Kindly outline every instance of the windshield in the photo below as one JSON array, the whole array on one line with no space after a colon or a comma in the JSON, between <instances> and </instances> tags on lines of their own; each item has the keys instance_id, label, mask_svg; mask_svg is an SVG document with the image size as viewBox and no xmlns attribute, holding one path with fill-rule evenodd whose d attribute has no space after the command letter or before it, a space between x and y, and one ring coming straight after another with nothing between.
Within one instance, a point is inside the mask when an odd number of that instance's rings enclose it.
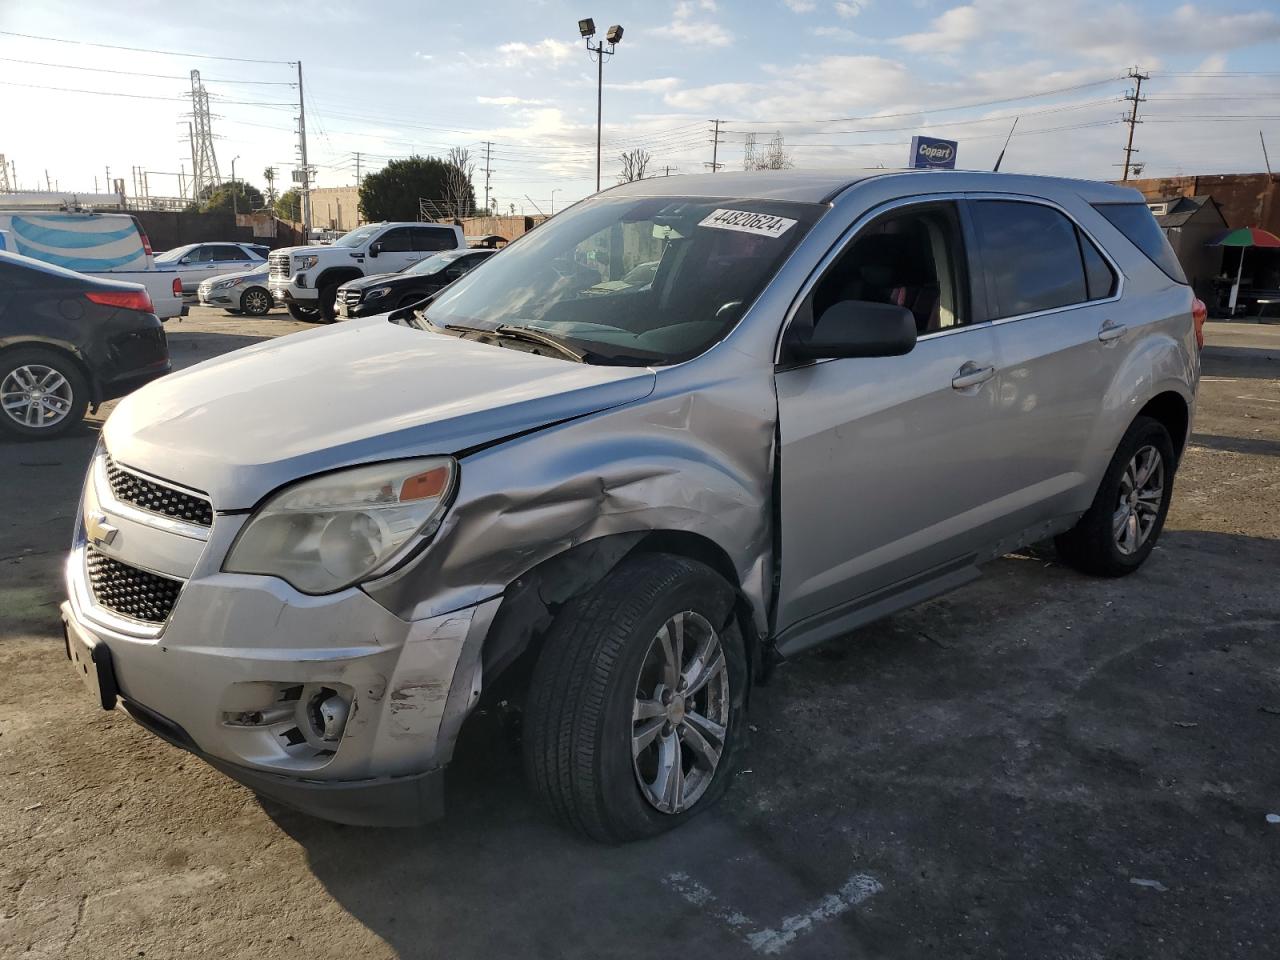
<instances>
[{"instance_id":1,"label":"windshield","mask_svg":"<svg viewBox=\"0 0 1280 960\"><path fill-rule=\"evenodd\" d=\"M438 254L428 257L406 268L402 273L412 275L433 275L443 270L459 257L459 254Z\"/></svg>"},{"instance_id":2,"label":"windshield","mask_svg":"<svg viewBox=\"0 0 1280 960\"><path fill-rule=\"evenodd\" d=\"M155 263L169 263L176 262L195 248L197 244L189 244L165 252L154 257Z\"/></svg>"},{"instance_id":3,"label":"windshield","mask_svg":"<svg viewBox=\"0 0 1280 960\"><path fill-rule=\"evenodd\" d=\"M445 289L419 316L437 327L467 328L471 333L529 333L561 341L592 363L673 363L698 355L729 332L825 209L822 205L756 200L688 198L600 198L580 203L535 229L501 254Z\"/></svg>"},{"instance_id":4,"label":"windshield","mask_svg":"<svg viewBox=\"0 0 1280 960\"><path fill-rule=\"evenodd\" d=\"M383 225L379 224L373 224L357 228L347 233L333 242L334 246L353 247L362 246L374 235L381 230Z\"/></svg>"}]
</instances>

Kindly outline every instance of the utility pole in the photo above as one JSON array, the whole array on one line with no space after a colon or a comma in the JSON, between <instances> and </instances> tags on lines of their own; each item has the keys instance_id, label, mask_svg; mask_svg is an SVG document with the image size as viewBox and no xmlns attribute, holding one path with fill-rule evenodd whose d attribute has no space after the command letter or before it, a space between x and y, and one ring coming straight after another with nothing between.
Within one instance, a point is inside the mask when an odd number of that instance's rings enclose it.
<instances>
[{"instance_id":1,"label":"utility pole","mask_svg":"<svg viewBox=\"0 0 1280 960\"><path fill-rule=\"evenodd\" d=\"M356 180L356 184L358 188L361 181L361 155L359 151L355 151Z\"/></svg>"},{"instance_id":2,"label":"utility pole","mask_svg":"<svg viewBox=\"0 0 1280 960\"><path fill-rule=\"evenodd\" d=\"M0 193L5 193L14 192L14 188L10 185L10 172L8 163L4 155L0 153Z\"/></svg>"},{"instance_id":3,"label":"utility pole","mask_svg":"<svg viewBox=\"0 0 1280 960\"><path fill-rule=\"evenodd\" d=\"M298 129L300 142L300 156L303 175L301 191L301 212L303 224L304 243L310 243L311 233L311 218L309 181L310 171L308 164L307 146L305 122L305 107L303 91L303 66L300 59L297 64L299 105Z\"/></svg>"},{"instance_id":4,"label":"utility pole","mask_svg":"<svg viewBox=\"0 0 1280 960\"><path fill-rule=\"evenodd\" d=\"M485 141L485 166L483 171L485 174L485 208L489 216L492 216L492 210L490 206L490 187L491 165L491 155L492 141Z\"/></svg>"},{"instance_id":5,"label":"utility pole","mask_svg":"<svg viewBox=\"0 0 1280 960\"><path fill-rule=\"evenodd\" d=\"M52 182L47 168L45 168L46 185L46 189L51 192L52 190Z\"/></svg>"},{"instance_id":6,"label":"utility pole","mask_svg":"<svg viewBox=\"0 0 1280 960\"><path fill-rule=\"evenodd\" d=\"M712 141L713 149L712 161L709 165L713 173L718 171L724 165L718 162L718 147L721 140L720 133L721 135L720 126L723 121L717 119L710 121L714 124L714 129Z\"/></svg>"},{"instance_id":7,"label":"utility pole","mask_svg":"<svg viewBox=\"0 0 1280 960\"><path fill-rule=\"evenodd\" d=\"M1124 99L1132 102L1132 109L1127 120L1129 127L1127 144L1125 150L1124 172L1121 181L1128 181L1132 154L1137 151L1133 144L1135 126L1139 123L1138 116L1138 104L1146 101L1141 96L1141 85L1144 80L1149 79L1149 74L1140 73L1135 66L1129 70L1127 77L1135 80L1135 89L1131 95L1127 94Z\"/></svg>"}]
</instances>

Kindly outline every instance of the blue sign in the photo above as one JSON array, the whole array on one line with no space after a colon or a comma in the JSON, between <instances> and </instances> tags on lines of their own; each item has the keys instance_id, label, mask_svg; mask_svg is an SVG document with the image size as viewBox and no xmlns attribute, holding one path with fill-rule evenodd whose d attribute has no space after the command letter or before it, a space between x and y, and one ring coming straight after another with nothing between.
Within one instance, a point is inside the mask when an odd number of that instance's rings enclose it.
<instances>
[{"instance_id":1,"label":"blue sign","mask_svg":"<svg viewBox=\"0 0 1280 960\"><path fill-rule=\"evenodd\" d=\"M914 136L911 142L911 157L909 166L913 168L936 168L955 169L958 142L923 136Z\"/></svg>"}]
</instances>

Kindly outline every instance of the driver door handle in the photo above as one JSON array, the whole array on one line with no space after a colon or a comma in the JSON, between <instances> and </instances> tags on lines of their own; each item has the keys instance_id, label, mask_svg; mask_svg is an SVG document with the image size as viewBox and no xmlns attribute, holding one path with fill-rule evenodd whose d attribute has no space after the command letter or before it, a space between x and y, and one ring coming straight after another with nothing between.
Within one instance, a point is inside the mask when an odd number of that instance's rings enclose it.
<instances>
[{"instance_id":1,"label":"driver door handle","mask_svg":"<svg viewBox=\"0 0 1280 960\"><path fill-rule=\"evenodd\" d=\"M966 361L954 376L951 382L953 389L960 390L981 385L994 377L997 369L993 366L983 366L973 361Z\"/></svg>"},{"instance_id":2,"label":"driver door handle","mask_svg":"<svg viewBox=\"0 0 1280 960\"><path fill-rule=\"evenodd\" d=\"M1104 322L1097 335L1097 339L1102 342L1108 342L1119 338L1123 336L1127 329L1125 324L1109 320Z\"/></svg>"}]
</instances>

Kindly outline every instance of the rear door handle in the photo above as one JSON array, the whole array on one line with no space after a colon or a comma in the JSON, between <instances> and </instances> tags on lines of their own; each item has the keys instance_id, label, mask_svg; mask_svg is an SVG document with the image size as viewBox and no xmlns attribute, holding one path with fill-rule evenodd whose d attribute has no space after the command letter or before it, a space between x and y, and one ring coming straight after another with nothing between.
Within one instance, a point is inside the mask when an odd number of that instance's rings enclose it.
<instances>
[{"instance_id":1,"label":"rear door handle","mask_svg":"<svg viewBox=\"0 0 1280 960\"><path fill-rule=\"evenodd\" d=\"M1127 329L1126 325L1110 320L1106 320L1098 332L1097 339L1102 342L1106 342L1117 339L1123 336Z\"/></svg>"},{"instance_id":2,"label":"rear door handle","mask_svg":"<svg viewBox=\"0 0 1280 960\"><path fill-rule=\"evenodd\" d=\"M980 385L991 379L995 374L996 370L994 366L982 366L975 362L969 360L958 370L951 382L953 388L959 390Z\"/></svg>"}]
</instances>

